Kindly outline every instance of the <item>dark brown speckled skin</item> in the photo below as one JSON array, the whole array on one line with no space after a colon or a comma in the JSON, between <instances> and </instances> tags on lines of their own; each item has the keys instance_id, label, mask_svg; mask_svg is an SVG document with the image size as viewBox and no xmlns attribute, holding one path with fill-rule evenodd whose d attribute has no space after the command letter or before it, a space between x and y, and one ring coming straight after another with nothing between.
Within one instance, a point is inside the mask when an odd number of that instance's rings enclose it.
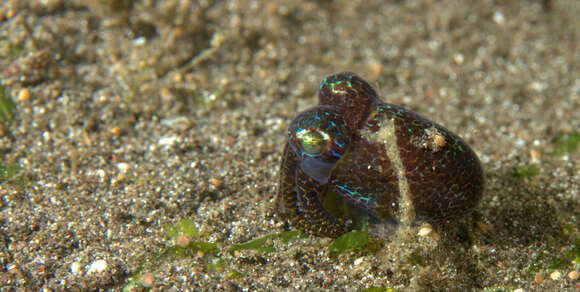
<instances>
[{"instance_id":1,"label":"dark brown speckled skin","mask_svg":"<svg viewBox=\"0 0 580 292\"><path fill-rule=\"evenodd\" d=\"M455 219L463 216L479 203L484 183L483 172L477 157L465 141L442 126L428 120L415 113L398 106L383 103L382 107L389 106L392 110L386 110L386 115L390 118L394 118L395 122L397 141L400 157L405 168L406 176L412 196L416 214L420 217L433 220L442 219ZM434 126L447 142L445 146L435 151L427 147L417 147L410 142L413 136Z\"/></svg>"},{"instance_id":2,"label":"dark brown speckled skin","mask_svg":"<svg viewBox=\"0 0 580 292\"><path fill-rule=\"evenodd\" d=\"M311 118L304 114L299 115L293 122L289 130L289 141L284 150L284 158L281 166L280 187L277 199L279 212L284 217L297 229L319 236L337 237L352 228L350 218L333 216L323 206L323 199L330 192L337 194L352 208L366 213L375 222L398 221L400 194L398 172L386 152L385 144L394 141L375 140L372 135L378 135L385 121L394 121L395 132L398 154L402 163L417 218L430 221L459 218L472 210L477 204L481 196L484 184L483 173L477 156L463 140L443 127L399 106L384 103L377 98L377 94L367 82L353 73L346 72L326 77L319 88L319 111L328 110L338 114L344 124L343 139L348 142L345 153L332 163L332 167L325 179L311 177L312 169L302 169L301 161L307 156L296 145L295 130L303 129L304 119ZM439 144L433 142L425 133L435 133L444 142Z\"/></svg>"}]
</instances>

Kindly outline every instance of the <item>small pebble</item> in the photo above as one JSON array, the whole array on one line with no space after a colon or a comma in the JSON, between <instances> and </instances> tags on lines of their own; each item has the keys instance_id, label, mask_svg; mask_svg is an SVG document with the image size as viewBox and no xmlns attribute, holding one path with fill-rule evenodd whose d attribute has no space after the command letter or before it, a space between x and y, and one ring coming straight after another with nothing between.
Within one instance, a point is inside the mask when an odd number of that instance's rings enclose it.
<instances>
[{"instance_id":1,"label":"small pebble","mask_svg":"<svg viewBox=\"0 0 580 292\"><path fill-rule=\"evenodd\" d=\"M174 135L173 136L165 137L160 138L158 141L158 145L162 146L166 146L168 147L173 145L178 142L179 137Z\"/></svg>"},{"instance_id":2,"label":"small pebble","mask_svg":"<svg viewBox=\"0 0 580 292\"><path fill-rule=\"evenodd\" d=\"M173 32L174 32L175 37L178 38L182 38L185 34L185 29L184 31L183 27L176 27ZM181 82L180 80L179 82Z\"/></svg>"},{"instance_id":3,"label":"small pebble","mask_svg":"<svg viewBox=\"0 0 580 292\"><path fill-rule=\"evenodd\" d=\"M183 248L187 247L191 242L191 238L187 235L183 234L179 236L177 241L177 245Z\"/></svg>"},{"instance_id":4,"label":"small pebble","mask_svg":"<svg viewBox=\"0 0 580 292\"><path fill-rule=\"evenodd\" d=\"M438 134L437 133L434 137L433 135L433 140L436 145L440 147L442 147L446 145L446 141L444 137L442 135Z\"/></svg>"},{"instance_id":5,"label":"small pebble","mask_svg":"<svg viewBox=\"0 0 580 292\"><path fill-rule=\"evenodd\" d=\"M72 274L76 276L80 274L82 270L82 265L78 262L73 262L70 267L70 270Z\"/></svg>"},{"instance_id":6,"label":"small pebble","mask_svg":"<svg viewBox=\"0 0 580 292\"><path fill-rule=\"evenodd\" d=\"M541 284L543 282L544 278L542 274L540 273L536 273L535 277L534 279L537 284Z\"/></svg>"},{"instance_id":7,"label":"small pebble","mask_svg":"<svg viewBox=\"0 0 580 292\"><path fill-rule=\"evenodd\" d=\"M83 141L86 146L92 146L92 140L91 136L85 133L83 136Z\"/></svg>"},{"instance_id":8,"label":"small pebble","mask_svg":"<svg viewBox=\"0 0 580 292\"><path fill-rule=\"evenodd\" d=\"M380 62L376 61L373 61L369 63L370 69L376 76L380 75L383 70L383 66Z\"/></svg>"},{"instance_id":9,"label":"small pebble","mask_svg":"<svg viewBox=\"0 0 580 292\"><path fill-rule=\"evenodd\" d=\"M105 271L107 268L107 262L104 260L100 259L93 262L89 265L87 272L89 274L97 273L101 273Z\"/></svg>"},{"instance_id":10,"label":"small pebble","mask_svg":"<svg viewBox=\"0 0 580 292\"><path fill-rule=\"evenodd\" d=\"M160 90L160 96L165 100L169 100L173 99L173 98L172 94L170 90L166 88L164 88Z\"/></svg>"},{"instance_id":11,"label":"small pebble","mask_svg":"<svg viewBox=\"0 0 580 292\"><path fill-rule=\"evenodd\" d=\"M493 224L486 224L482 222L478 221L476 224L477 228L482 232L486 232L492 229L493 229Z\"/></svg>"},{"instance_id":12,"label":"small pebble","mask_svg":"<svg viewBox=\"0 0 580 292\"><path fill-rule=\"evenodd\" d=\"M550 274L550 278L555 281L560 279L562 275L561 272L557 271L555 271Z\"/></svg>"},{"instance_id":13,"label":"small pebble","mask_svg":"<svg viewBox=\"0 0 580 292\"><path fill-rule=\"evenodd\" d=\"M419 230L418 233L419 236L426 236L432 233L433 231L433 230L432 226L428 223L424 223Z\"/></svg>"},{"instance_id":14,"label":"small pebble","mask_svg":"<svg viewBox=\"0 0 580 292\"><path fill-rule=\"evenodd\" d=\"M531 151L530 149L530 155L532 162L538 162L540 157L540 153L536 150L532 149Z\"/></svg>"},{"instance_id":15,"label":"small pebble","mask_svg":"<svg viewBox=\"0 0 580 292\"><path fill-rule=\"evenodd\" d=\"M504 15L501 10L500 12L499 10L494 12L493 17L494 22L498 23L496 24L501 24L505 23L505 19Z\"/></svg>"},{"instance_id":16,"label":"small pebble","mask_svg":"<svg viewBox=\"0 0 580 292\"><path fill-rule=\"evenodd\" d=\"M30 100L31 95L30 90L25 88L25 89L20 90L19 94L18 95L18 99L22 102L29 102Z\"/></svg>"},{"instance_id":17,"label":"small pebble","mask_svg":"<svg viewBox=\"0 0 580 292\"><path fill-rule=\"evenodd\" d=\"M460 53L455 53L453 57L455 62L458 64L462 64L464 61L464 56Z\"/></svg>"},{"instance_id":18,"label":"small pebble","mask_svg":"<svg viewBox=\"0 0 580 292\"><path fill-rule=\"evenodd\" d=\"M116 126L111 129L111 133L116 136L119 136L121 134L121 130L120 127Z\"/></svg>"},{"instance_id":19,"label":"small pebble","mask_svg":"<svg viewBox=\"0 0 580 292\"><path fill-rule=\"evenodd\" d=\"M128 163L124 162L120 162L119 164L118 162L116 166L120 173L127 173L127 172L130 167L130 165Z\"/></svg>"},{"instance_id":20,"label":"small pebble","mask_svg":"<svg viewBox=\"0 0 580 292\"><path fill-rule=\"evenodd\" d=\"M185 248L191 243L191 239L188 235L184 234L181 234L177 239L177 245L179 245L181 247Z\"/></svg>"},{"instance_id":21,"label":"small pebble","mask_svg":"<svg viewBox=\"0 0 580 292\"><path fill-rule=\"evenodd\" d=\"M580 275L580 273L577 271L575 270L568 273L568 278L573 281L578 279Z\"/></svg>"},{"instance_id":22,"label":"small pebble","mask_svg":"<svg viewBox=\"0 0 580 292\"><path fill-rule=\"evenodd\" d=\"M210 181L210 183L214 188L219 189L223 184L222 180L221 180L217 178L212 178Z\"/></svg>"},{"instance_id":23,"label":"small pebble","mask_svg":"<svg viewBox=\"0 0 580 292\"><path fill-rule=\"evenodd\" d=\"M150 272L145 272L141 277L141 284L145 287L149 288L153 286L154 286L155 280L155 276Z\"/></svg>"}]
</instances>

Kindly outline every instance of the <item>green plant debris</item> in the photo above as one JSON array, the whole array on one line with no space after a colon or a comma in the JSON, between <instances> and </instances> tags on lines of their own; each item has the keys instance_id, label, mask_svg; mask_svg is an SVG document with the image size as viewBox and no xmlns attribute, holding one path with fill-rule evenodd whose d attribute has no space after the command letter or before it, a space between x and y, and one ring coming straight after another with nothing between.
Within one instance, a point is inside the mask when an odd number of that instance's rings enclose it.
<instances>
[{"instance_id":1,"label":"green plant debris","mask_svg":"<svg viewBox=\"0 0 580 292\"><path fill-rule=\"evenodd\" d=\"M180 234L184 234L189 236L193 238L199 238L200 234L198 229L195 223L190 219L182 219L174 226L170 224L166 224L164 229L166 236L170 239L177 239Z\"/></svg>"},{"instance_id":2,"label":"green plant debris","mask_svg":"<svg viewBox=\"0 0 580 292\"><path fill-rule=\"evenodd\" d=\"M184 256L193 255L194 252L202 252L206 255L216 255L221 251L215 243L208 242L201 240L195 240L184 247L178 246L174 246L167 249L167 253L179 256ZM170 224L166 224L164 228L165 235L172 240L177 240L180 235L186 235L193 239L199 239L201 235L194 221L186 218L181 220L174 226Z\"/></svg>"},{"instance_id":3,"label":"green plant debris","mask_svg":"<svg viewBox=\"0 0 580 292\"><path fill-rule=\"evenodd\" d=\"M331 253L340 253L357 250L362 248L369 244L371 240L371 236L368 232L356 230L354 230L345 234L344 234L336 239L328 248Z\"/></svg>"},{"instance_id":4,"label":"green plant debris","mask_svg":"<svg viewBox=\"0 0 580 292\"><path fill-rule=\"evenodd\" d=\"M175 229L179 232L192 237L192 238L196 238L199 237L199 231L195 224L192 220L188 219L182 219L176 224Z\"/></svg>"},{"instance_id":5,"label":"green plant debris","mask_svg":"<svg viewBox=\"0 0 580 292\"><path fill-rule=\"evenodd\" d=\"M540 170L540 168L535 165L525 165L527 166L523 166L515 168L513 172L513 176L517 179L521 179L531 177L533 177L539 174Z\"/></svg>"},{"instance_id":6,"label":"green plant debris","mask_svg":"<svg viewBox=\"0 0 580 292\"><path fill-rule=\"evenodd\" d=\"M278 234L278 238L284 243L288 243L295 240L295 239L308 237L307 236L307 235L301 232L295 231L285 231L287 232L282 232Z\"/></svg>"},{"instance_id":7,"label":"green plant debris","mask_svg":"<svg viewBox=\"0 0 580 292\"><path fill-rule=\"evenodd\" d=\"M271 252L276 251L273 244L273 240L278 236L276 235L268 235L261 238L255 239L241 244L235 245L228 250L231 254L232 253L238 250L255 250L261 252Z\"/></svg>"},{"instance_id":8,"label":"green plant debris","mask_svg":"<svg viewBox=\"0 0 580 292\"><path fill-rule=\"evenodd\" d=\"M234 270L232 270L229 274L227 278L230 279L237 279L242 277L244 275L238 271Z\"/></svg>"},{"instance_id":9,"label":"green plant debris","mask_svg":"<svg viewBox=\"0 0 580 292\"><path fill-rule=\"evenodd\" d=\"M394 288L382 287L372 287L361 290L360 292L397 292L398 290Z\"/></svg>"},{"instance_id":10,"label":"green plant debris","mask_svg":"<svg viewBox=\"0 0 580 292\"><path fill-rule=\"evenodd\" d=\"M411 254L408 259L408 262L413 265L416 265L425 266L425 261L424 257L417 252L416 251L412 253Z\"/></svg>"},{"instance_id":11,"label":"green plant debris","mask_svg":"<svg viewBox=\"0 0 580 292\"><path fill-rule=\"evenodd\" d=\"M129 278L127 283L122 289L123 292L127 292L136 291L142 286L141 283L141 272L135 274Z\"/></svg>"},{"instance_id":12,"label":"green plant debris","mask_svg":"<svg viewBox=\"0 0 580 292\"><path fill-rule=\"evenodd\" d=\"M220 251L216 244L207 242L199 241L191 242L191 243L185 247L177 246L172 246L168 248L164 253L164 255L171 255L179 257L189 257L200 254L197 252L200 252L204 255L216 256Z\"/></svg>"},{"instance_id":13,"label":"green plant debris","mask_svg":"<svg viewBox=\"0 0 580 292\"><path fill-rule=\"evenodd\" d=\"M201 251L209 255L217 255L220 251L217 245L214 243L199 241L195 241L197 242L192 242L187 248L191 249L194 251Z\"/></svg>"},{"instance_id":14,"label":"green plant debris","mask_svg":"<svg viewBox=\"0 0 580 292\"><path fill-rule=\"evenodd\" d=\"M570 265L580 265L580 238L577 238L574 244L572 244L570 250L563 255L552 260L546 268L552 270L557 270L566 268ZM528 276L532 277L538 272L546 269L542 262L545 264L548 262L544 260L549 254L548 249L544 249L538 256L530 266L528 272Z\"/></svg>"},{"instance_id":15,"label":"green plant debris","mask_svg":"<svg viewBox=\"0 0 580 292\"><path fill-rule=\"evenodd\" d=\"M276 234L272 234L243 243L232 246L228 251L233 254L235 251L242 250L252 250L269 253L275 251L274 241L279 239L283 243L287 243L296 239L301 238L306 236L305 234L295 231L289 231Z\"/></svg>"},{"instance_id":16,"label":"green plant debris","mask_svg":"<svg viewBox=\"0 0 580 292\"><path fill-rule=\"evenodd\" d=\"M0 182L8 181L12 181L14 180L21 174L22 170L17 164L5 164L1 162L0 163Z\"/></svg>"},{"instance_id":17,"label":"green plant debris","mask_svg":"<svg viewBox=\"0 0 580 292\"><path fill-rule=\"evenodd\" d=\"M26 52L26 48L21 44L16 44L12 43L10 44L9 45L9 50L6 56L9 57L14 57L24 55ZM7 39L8 38L0 38L0 41L3 41Z\"/></svg>"},{"instance_id":18,"label":"green plant debris","mask_svg":"<svg viewBox=\"0 0 580 292\"><path fill-rule=\"evenodd\" d=\"M216 258L206 265L206 270L208 271L212 271L223 272L228 266L226 261L220 258Z\"/></svg>"},{"instance_id":19,"label":"green plant debris","mask_svg":"<svg viewBox=\"0 0 580 292\"><path fill-rule=\"evenodd\" d=\"M575 243L571 245L571 249L562 256L553 260L549 267L549 269L553 269L554 270L566 268L568 265L573 264L579 264L580 262L580 239L577 239Z\"/></svg>"},{"instance_id":20,"label":"green plant debris","mask_svg":"<svg viewBox=\"0 0 580 292\"><path fill-rule=\"evenodd\" d=\"M179 236L179 232L176 229L176 228L171 225L172 224L166 223L164 229L165 235L170 239L174 239L178 237Z\"/></svg>"},{"instance_id":21,"label":"green plant debris","mask_svg":"<svg viewBox=\"0 0 580 292\"><path fill-rule=\"evenodd\" d=\"M4 86L0 84L0 122L5 126L10 126L12 123L16 115L16 105L8 95Z\"/></svg>"},{"instance_id":22,"label":"green plant debris","mask_svg":"<svg viewBox=\"0 0 580 292\"><path fill-rule=\"evenodd\" d=\"M514 285L504 285L502 286L496 286L486 287L482 289L482 291L489 292L499 292L510 291L514 291L521 287Z\"/></svg>"},{"instance_id":23,"label":"green plant debris","mask_svg":"<svg viewBox=\"0 0 580 292\"><path fill-rule=\"evenodd\" d=\"M222 272L228 268L226 261L219 257L220 250L217 244L200 240L202 236L193 220L185 218L181 220L175 225L167 224L164 227L164 232L168 239L173 240L177 240L182 234L198 240L190 242L187 246L183 247L178 245L171 246L161 251L150 256L133 274L127 281L126 285L123 287L123 291L134 291L142 288L141 281L141 274L146 270L157 264L169 256L186 257L201 256L205 257L204 261L209 261L204 267L209 271L215 271Z\"/></svg>"},{"instance_id":24,"label":"green plant debris","mask_svg":"<svg viewBox=\"0 0 580 292\"><path fill-rule=\"evenodd\" d=\"M23 169L19 165L14 163L10 164L5 164L0 161L0 183L6 182L15 186L24 187L30 182L28 177Z\"/></svg>"},{"instance_id":25,"label":"green plant debris","mask_svg":"<svg viewBox=\"0 0 580 292\"><path fill-rule=\"evenodd\" d=\"M580 143L580 133L573 133L558 137L554 140L554 144L555 144L553 152L550 154L557 157L562 157L566 155L574 152L577 150Z\"/></svg>"}]
</instances>

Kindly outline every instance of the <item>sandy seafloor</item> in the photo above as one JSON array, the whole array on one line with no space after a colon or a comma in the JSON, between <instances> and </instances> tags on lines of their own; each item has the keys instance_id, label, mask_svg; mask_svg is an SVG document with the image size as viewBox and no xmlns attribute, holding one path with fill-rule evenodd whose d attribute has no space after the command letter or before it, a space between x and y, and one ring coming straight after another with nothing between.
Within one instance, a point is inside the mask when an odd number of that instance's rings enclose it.
<instances>
[{"instance_id":1,"label":"sandy seafloor","mask_svg":"<svg viewBox=\"0 0 580 292\"><path fill-rule=\"evenodd\" d=\"M0 128L0 158L4 166L15 166L21 171L0 183L0 290L123 290L300 290L357 291L372 287L395 288L401 291L481 290L577 290L580 282L571 278L580 268L574 261L580 254L580 152L572 146L562 153L559 141L580 134L580 1L379 1L178 1L7 0L0 3L0 81L16 104L17 118ZM378 250L329 254L329 238L306 237L285 243L273 239L274 252L246 250L231 254L226 251L233 245L290 229L273 211L279 168L287 123L300 111L317 103L315 96L320 80L326 75L347 70L357 72L374 85L384 101L403 105L451 129L469 143L481 158L487 181L485 195L473 215L437 230L438 236L401 236L387 242ZM213 243L220 249L218 255L190 250L180 255L171 254L178 240L168 239L166 226L190 218L202 233L196 240Z\"/></svg>"}]
</instances>

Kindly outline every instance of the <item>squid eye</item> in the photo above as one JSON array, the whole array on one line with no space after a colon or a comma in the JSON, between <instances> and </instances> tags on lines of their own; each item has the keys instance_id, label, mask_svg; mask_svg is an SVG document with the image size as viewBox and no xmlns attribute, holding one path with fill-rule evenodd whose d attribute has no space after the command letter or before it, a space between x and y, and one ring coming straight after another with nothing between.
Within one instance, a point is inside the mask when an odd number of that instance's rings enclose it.
<instances>
[{"instance_id":1,"label":"squid eye","mask_svg":"<svg viewBox=\"0 0 580 292\"><path fill-rule=\"evenodd\" d=\"M295 153L302 160L310 160L314 159L326 163L334 163L346 152L348 140L345 131L344 122L336 109L329 106L318 106L303 112L292 121L288 129L288 142Z\"/></svg>"},{"instance_id":2,"label":"squid eye","mask_svg":"<svg viewBox=\"0 0 580 292\"><path fill-rule=\"evenodd\" d=\"M315 130L310 130L300 135L301 145L302 150L307 154L311 156L317 156L323 153L328 150L329 146L330 139L329 134Z\"/></svg>"}]
</instances>

